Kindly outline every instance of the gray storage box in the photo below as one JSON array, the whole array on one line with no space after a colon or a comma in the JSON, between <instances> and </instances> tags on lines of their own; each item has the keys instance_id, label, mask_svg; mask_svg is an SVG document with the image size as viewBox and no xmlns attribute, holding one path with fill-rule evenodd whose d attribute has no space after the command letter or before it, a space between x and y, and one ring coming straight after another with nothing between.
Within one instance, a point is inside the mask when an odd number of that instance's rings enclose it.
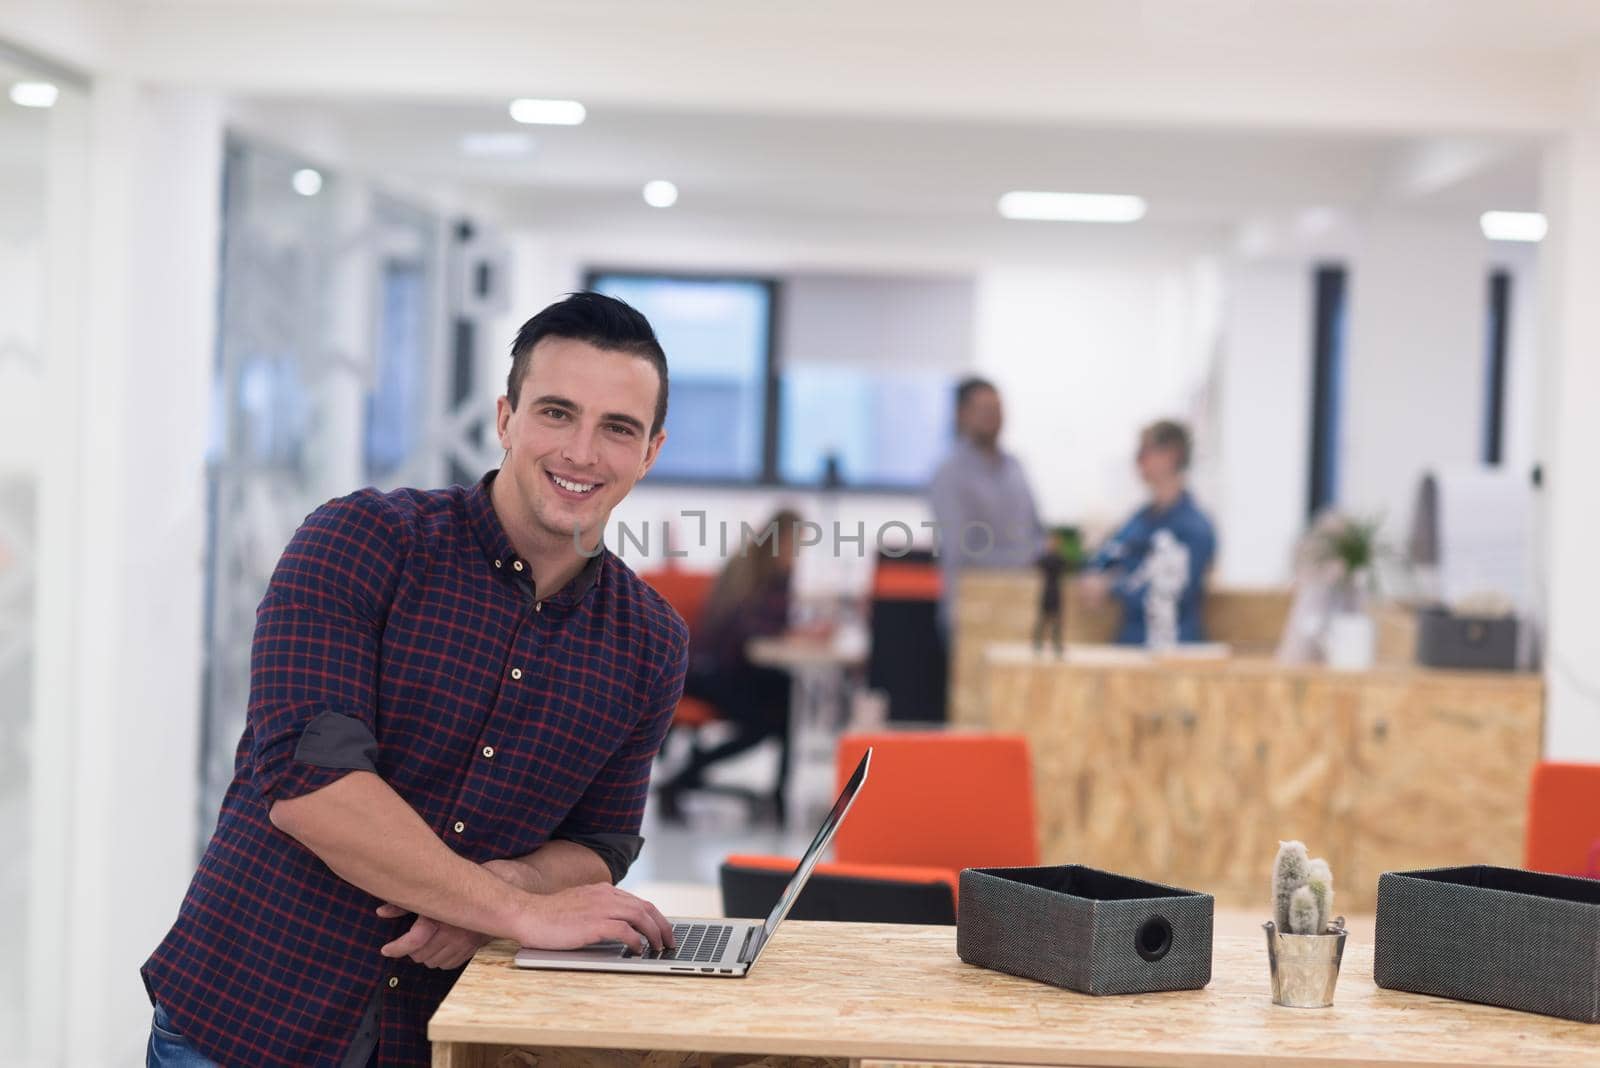
<instances>
[{"instance_id":1,"label":"gray storage box","mask_svg":"<svg viewBox=\"0 0 1600 1068\"><path fill-rule=\"evenodd\" d=\"M1213 897L1075 865L1047 867L968 869L961 872L957 932L957 954L968 963L1094 995L1108 995L1198 989L1210 982L1212 966Z\"/></svg>"},{"instance_id":2,"label":"gray storage box","mask_svg":"<svg viewBox=\"0 0 1600 1068\"><path fill-rule=\"evenodd\" d=\"M1600 1022L1600 881L1487 866L1469 866L1382 874L1379 881L1374 954L1374 979L1380 987L1493 1005L1591 1023Z\"/></svg>"},{"instance_id":3,"label":"gray storage box","mask_svg":"<svg viewBox=\"0 0 1600 1068\"><path fill-rule=\"evenodd\" d=\"M1511 616L1489 617L1459 616L1443 608L1419 609L1416 651L1417 662L1421 665L1438 668L1478 670L1515 670L1517 658L1518 631L1516 618Z\"/></svg>"}]
</instances>

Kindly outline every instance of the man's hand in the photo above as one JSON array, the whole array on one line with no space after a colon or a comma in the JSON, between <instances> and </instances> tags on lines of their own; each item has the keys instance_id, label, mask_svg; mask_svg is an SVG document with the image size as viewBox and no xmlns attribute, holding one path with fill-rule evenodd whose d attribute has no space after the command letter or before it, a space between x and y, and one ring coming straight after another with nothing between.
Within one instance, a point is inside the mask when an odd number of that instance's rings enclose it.
<instances>
[{"instance_id":1,"label":"man's hand","mask_svg":"<svg viewBox=\"0 0 1600 1068\"><path fill-rule=\"evenodd\" d=\"M576 949L599 942L614 941L641 950L673 947L672 926L652 904L608 884L591 884L568 889L541 897L541 908L527 915L525 927L519 937L524 947L554 950Z\"/></svg>"},{"instance_id":2,"label":"man's hand","mask_svg":"<svg viewBox=\"0 0 1600 1068\"><path fill-rule=\"evenodd\" d=\"M409 957L418 964L431 968L450 969L462 966L489 940L488 936L419 915L406 934L382 946L381 955L391 958ZM491 860L482 866L504 881L529 892L537 892L532 872L525 866L509 860ZM393 919L409 914L404 910L392 904L383 904L376 912L384 919Z\"/></svg>"},{"instance_id":3,"label":"man's hand","mask_svg":"<svg viewBox=\"0 0 1600 1068\"><path fill-rule=\"evenodd\" d=\"M671 926L653 905L609 885L595 883L541 896L542 909L528 916L520 940L524 946L547 949L571 949L607 940L645 948L672 946ZM409 957L423 966L446 969L461 967L490 937L420 915L407 933L382 947L381 953L388 958ZM512 861L494 860L483 866L502 880L529 892L537 892L527 866ZM408 914L390 903L378 908L379 916L390 919Z\"/></svg>"}]
</instances>

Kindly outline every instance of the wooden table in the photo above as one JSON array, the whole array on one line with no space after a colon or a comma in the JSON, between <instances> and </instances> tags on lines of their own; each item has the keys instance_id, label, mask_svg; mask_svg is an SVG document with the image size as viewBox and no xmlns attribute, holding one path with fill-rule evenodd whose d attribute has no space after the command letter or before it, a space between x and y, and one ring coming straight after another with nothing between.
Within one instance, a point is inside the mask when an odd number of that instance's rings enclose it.
<instances>
[{"instance_id":1,"label":"wooden table","mask_svg":"<svg viewBox=\"0 0 1600 1068\"><path fill-rule=\"evenodd\" d=\"M1271 1005L1263 939L1219 934L1215 940L1213 981L1202 991L1104 998L1089 997L962 964L954 953L955 928L793 922L786 924L747 980L730 980L520 971L511 965L512 945L495 942L479 953L430 1023L435 1068L586 1065L713 1068L754 1063L844 1068L857 1062L934 1062L1159 1068L1343 1068L1405 1064L1446 1068L1593 1068L1600 1063L1600 1026L1378 989L1372 983L1371 942L1351 941L1333 1009L1287 1009Z\"/></svg>"},{"instance_id":2,"label":"wooden table","mask_svg":"<svg viewBox=\"0 0 1600 1068\"><path fill-rule=\"evenodd\" d=\"M794 759L789 784L789 811L804 819L811 808L827 808L835 797L833 759L836 745L848 719L851 696L855 690L857 673L866 661L866 648L850 641L846 633L827 635L790 634L750 639L744 648L751 664L789 673L794 685L789 742Z\"/></svg>"}]
</instances>

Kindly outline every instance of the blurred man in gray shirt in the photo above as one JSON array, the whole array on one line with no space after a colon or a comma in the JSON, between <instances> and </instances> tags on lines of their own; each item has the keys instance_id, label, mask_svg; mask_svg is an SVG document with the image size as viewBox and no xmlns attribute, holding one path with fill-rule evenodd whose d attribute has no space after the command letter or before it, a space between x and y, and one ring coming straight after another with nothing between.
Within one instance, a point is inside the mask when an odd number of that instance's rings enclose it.
<instances>
[{"instance_id":1,"label":"blurred man in gray shirt","mask_svg":"<svg viewBox=\"0 0 1600 1068\"><path fill-rule=\"evenodd\" d=\"M1044 549L1044 538L1029 485L1018 460L998 447L1003 420L1002 400L992 383L980 378L965 378L956 390L956 444L935 472L930 489L931 506L938 529L938 549L943 575L939 622L948 640L960 573L967 568L1033 567Z\"/></svg>"}]
</instances>

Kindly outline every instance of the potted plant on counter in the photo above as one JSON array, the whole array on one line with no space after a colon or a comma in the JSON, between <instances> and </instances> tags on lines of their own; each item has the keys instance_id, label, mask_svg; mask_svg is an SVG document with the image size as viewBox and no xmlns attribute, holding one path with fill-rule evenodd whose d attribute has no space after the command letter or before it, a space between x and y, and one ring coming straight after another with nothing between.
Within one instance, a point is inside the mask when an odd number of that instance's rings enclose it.
<instances>
[{"instance_id":1,"label":"potted plant on counter","mask_svg":"<svg viewBox=\"0 0 1600 1068\"><path fill-rule=\"evenodd\" d=\"M1346 938L1344 919L1332 915L1334 897L1332 872L1325 860L1309 858L1304 844L1298 841L1282 842L1273 866L1272 889L1274 919L1265 923L1274 1004L1291 1007L1327 1007L1332 1005Z\"/></svg>"},{"instance_id":2,"label":"potted plant on counter","mask_svg":"<svg viewBox=\"0 0 1600 1068\"><path fill-rule=\"evenodd\" d=\"M1376 537L1381 521L1331 514L1319 520L1315 534L1319 557L1334 574L1322 639L1324 660L1330 667L1346 670L1368 670L1374 665L1376 645L1376 626L1370 610L1370 602L1376 589L1376 563L1383 550Z\"/></svg>"}]
</instances>

